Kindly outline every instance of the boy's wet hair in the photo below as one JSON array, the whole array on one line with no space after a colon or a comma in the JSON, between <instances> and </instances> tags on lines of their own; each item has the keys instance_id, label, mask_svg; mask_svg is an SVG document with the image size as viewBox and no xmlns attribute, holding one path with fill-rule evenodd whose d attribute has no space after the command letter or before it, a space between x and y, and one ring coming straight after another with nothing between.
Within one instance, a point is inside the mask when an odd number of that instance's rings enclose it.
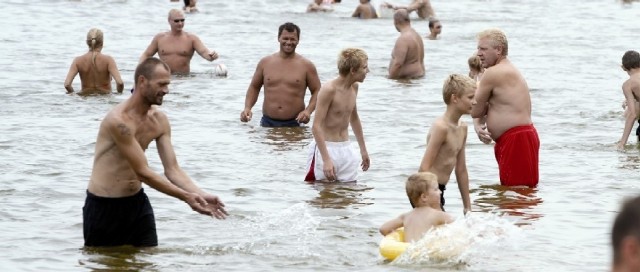
<instances>
[{"instance_id":1,"label":"boy's wet hair","mask_svg":"<svg viewBox=\"0 0 640 272\"><path fill-rule=\"evenodd\" d=\"M622 58L622 64L623 68L627 71L632 70L630 69L640 68L640 53L637 53L639 52L632 50L626 51Z\"/></svg>"},{"instance_id":2,"label":"boy's wet hair","mask_svg":"<svg viewBox=\"0 0 640 272\"><path fill-rule=\"evenodd\" d=\"M348 48L341 51L338 57L337 63L339 74L345 76L349 74L352 70L356 70L362 67L368 59L368 57L365 51L361 49L355 48Z\"/></svg>"},{"instance_id":3,"label":"boy's wet hair","mask_svg":"<svg viewBox=\"0 0 640 272\"><path fill-rule=\"evenodd\" d=\"M462 97L466 91L471 89L474 90L476 89L476 81L467 76L459 74L450 74L445 81L443 87L443 99L446 104L448 104L451 102L451 98L454 94L458 97Z\"/></svg>"},{"instance_id":4,"label":"boy's wet hair","mask_svg":"<svg viewBox=\"0 0 640 272\"><path fill-rule=\"evenodd\" d=\"M415 208L422 194L427 192L430 188L430 184L435 183L434 186L438 186L438 179L436 175L430 172L421 172L410 175L408 178L405 185L406 192L412 207Z\"/></svg>"}]
</instances>

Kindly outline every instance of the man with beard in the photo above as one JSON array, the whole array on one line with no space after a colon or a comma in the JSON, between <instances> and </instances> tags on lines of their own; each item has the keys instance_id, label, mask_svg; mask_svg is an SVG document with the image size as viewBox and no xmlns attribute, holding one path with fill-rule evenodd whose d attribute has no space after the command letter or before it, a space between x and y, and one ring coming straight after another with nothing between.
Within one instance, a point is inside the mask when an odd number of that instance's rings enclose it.
<instances>
[{"instance_id":1,"label":"man with beard","mask_svg":"<svg viewBox=\"0 0 640 272\"><path fill-rule=\"evenodd\" d=\"M315 65L311 61L296 53L295 50L300 38L300 28L295 24L288 22L279 27L278 40L280 47L279 52L266 56L259 61L246 94L245 106L240 116L241 122L249 122L252 117L252 108L258 100L260 89L264 86L265 92L260 125L264 127L297 127L301 123L308 123L316 105L316 95L321 85ZM305 95L307 87L311 91L311 96L308 106L305 107Z\"/></svg>"},{"instance_id":2,"label":"man with beard","mask_svg":"<svg viewBox=\"0 0 640 272\"><path fill-rule=\"evenodd\" d=\"M143 182L156 190L184 201L196 212L222 219L227 214L221 199L200 189L178 165L171 140L171 129L167 116L155 106L162 104L164 95L168 94L168 86L170 82L170 70L167 64L156 58L148 58L138 65L135 72L135 91L130 98L119 104L107 114L101 123L95 147L95 155L92 174L88 185L86 198L83 210L83 222L85 246L113 246L130 245L140 247L158 246L153 209L142 187ZM156 173L149 167L144 151L154 139L164 168L165 177Z\"/></svg>"}]
</instances>

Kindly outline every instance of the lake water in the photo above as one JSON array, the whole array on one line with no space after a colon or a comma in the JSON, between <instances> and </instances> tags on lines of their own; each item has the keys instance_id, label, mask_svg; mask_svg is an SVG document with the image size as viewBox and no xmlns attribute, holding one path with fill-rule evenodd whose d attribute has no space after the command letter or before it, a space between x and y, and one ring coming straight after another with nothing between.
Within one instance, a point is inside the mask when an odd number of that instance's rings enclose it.
<instances>
[{"instance_id":1,"label":"lake water","mask_svg":"<svg viewBox=\"0 0 640 272\"><path fill-rule=\"evenodd\" d=\"M397 33L390 18L366 21L349 18L358 1L345 0L330 14L304 14L308 0L199 1L200 14L187 14L185 31L196 33L208 47L219 51L220 59L211 64L196 55L192 61L192 77L174 79L163 107L173 126L173 141L180 164L200 186L224 199L231 216L223 222L193 213L186 204L151 189L146 190L155 209L160 246L153 249L83 249L81 210L90 173L98 126L106 112L130 94L90 97L65 94L63 82L73 57L86 52L85 35L94 26L105 31L105 54L113 56L129 90L138 58L156 33L169 29L166 19L169 8L181 7L182 2L141 0L137 1L41 1L5 0L0 46L2 71L0 81L0 271L86 271L90 270L197 271L446 271L460 269L468 271L602 271L610 268L610 227L622 199L640 192L640 152L632 135L627 152L614 151L623 128L621 83L628 77L619 67L624 51L638 48L640 4L624 5L613 0L557 1L478 0L438 1L431 2L444 27L440 41L425 40L427 75L422 79L402 82L386 79L386 69ZM534 122L541 137L539 188L535 189L509 189L498 186L498 171L491 146L480 143L472 129L468 135L467 158L473 211L471 223L476 230L491 226L509 230L501 238L472 249L443 264L428 263L388 264L378 255L379 225L410 208L403 188L406 177L417 170L425 147L425 137L431 122L444 111L441 93L443 79L450 73L467 73L466 61L476 48L475 33L494 26L506 31L510 44L509 57L523 73L531 89ZM302 181L311 131L309 126L298 129L261 129L258 117L246 124L238 121L248 85L259 59L278 50L277 27L288 20L302 28L298 52L314 62L323 82L337 76L336 57L340 49L353 46L367 50L371 72L360 88L358 105L372 165L356 185L309 185ZM448 213L460 217L463 211L454 178L446 191ZM154 145L146 152L152 168L163 171ZM221 79L212 75L216 63L226 63L230 76ZM426 21L413 20L413 26L425 36L428 30ZM262 97L254 108L254 116L261 116ZM79 90L79 77L73 85Z\"/></svg>"}]
</instances>

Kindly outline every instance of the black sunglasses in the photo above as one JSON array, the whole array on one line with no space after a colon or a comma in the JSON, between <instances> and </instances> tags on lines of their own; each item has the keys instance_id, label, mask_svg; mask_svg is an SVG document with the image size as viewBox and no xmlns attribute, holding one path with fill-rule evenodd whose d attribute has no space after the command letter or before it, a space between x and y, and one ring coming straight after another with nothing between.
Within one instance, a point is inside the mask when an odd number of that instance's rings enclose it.
<instances>
[{"instance_id":1,"label":"black sunglasses","mask_svg":"<svg viewBox=\"0 0 640 272\"><path fill-rule=\"evenodd\" d=\"M180 22L184 22L186 20L184 19L174 19L173 21L176 23Z\"/></svg>"}]
</instances>

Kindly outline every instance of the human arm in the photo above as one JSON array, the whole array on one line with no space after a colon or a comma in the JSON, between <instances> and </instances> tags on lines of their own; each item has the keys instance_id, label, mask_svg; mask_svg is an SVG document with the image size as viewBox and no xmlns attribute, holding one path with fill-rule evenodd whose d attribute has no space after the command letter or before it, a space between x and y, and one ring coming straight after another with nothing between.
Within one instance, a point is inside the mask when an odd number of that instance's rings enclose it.
<instances>
[{"instance_id":1,"label":"human arm","mask_svg":"<svg viewBox=\"0 0 640 272\"><path fill-rule=\"evenodd\" d=\"M258 64L255 71L250 84L246 93L245 104L243 111L241 113L240 119L242 122L246 122L250 121L252 117L252 113L251 109L256 103L259 96L259 92L263 85L263 62L266 60L262 59Z\"/></svg>"},{"instance_id":2,"label":"human arm","mask_svg":"<svg viewBox=\"0 0 640 272\"><path fill-rule=\"evenodd\" d=\"M307 87L310 91L311 95L309 102L306 108L301 112L300 112L296 118L296 121L307 124L310 120L310 117L316 107L317 99L317 94L321 86L321 84L315 65L308 60L307 64L307 70L306 77Z\"/></svg>"},{"instance_id":3,"label":"human arm","mask_svg":"<svg viewBox=\"0 0 640 272\"><path fill-rule=\"evenodd\" d=\"M357 111L357 105L354 105L353 111L350 117L350 121L351 127L354 133L359 146L362 160L361 166L363 171L368 171L370 164L370 160L366 146L362 127L358 112Z\"/></svg>"},{"instance_id":4,"label":"human arm","mask_svg":"<svg viewBox=\"0 0 640 272\"><path fill-rule=\"evenodd\" d=\"M324 123L330 105L336 90L329 88L325 84L318 93L318 102L312 128L312 132L318 149L322 157L323 163L323 172L328 181L335 181L337 178L335 168L332 160L328 152L322 127Z\"/></svg>"},{"instance_id":5,"label":"human arm","mask_svg":"<svg viewBox=\"0 0 640 272\"><path fill-rule=\"evenodd\" d=\"M78 73L78 67L77 69L76 59L74 59L70 67L64 83L64 86L67 91L67 93L73 93L74 91L72 84L73 81L75 77Z\"/></svg>"},{"instance_id":6,"label":"human arm","mask_svg":"<svg viewBox=\"0 0 640 272\"><path fill-rule=\"evenodd\" d=\"M408 13L409 13L418 9L425 5L424 0L417 0L406 6L392 5L388 4L388 8L389 7L395 10L402 9L406 9Z\"/></svg>"},{"instance_id":7,"label":"human arm","mask_svg":"<svg viewBox=\"0 0 640 272\"><path fill-rule=\"evenodd\" d=\"M155 55L158 51L158 42L159 36L162 34L155 35L151 42L146 49L142 54L139 59L139 63L141 63L148 58L149 58Z\"/></svg>"},{"instance_id":8,"label":"human arm","mask_svg":"<svg viewBox=\"0 0 640 272\"><path fill-rule=\"evenodd\" d=\"M386 222L379 228L379 232L384 236L388 235L389 234L397 229L401 227L403 227L404 218L405 214L403 214L398 217L393 219Z\"/></svg>"},{"instance_id":9,"label":"human arm","mask_svg":"<svg viewBox=\"0 0 640 272\"><path fill-rule=\"evenodd\" d=\"M109 57L108 69L110 74L114 79L116 83L116 89L118 93L122 93L124 89L124 84L116 64L113 58Z\"/></svg>"},{"instance_id":10,"label":"human arm","mask_svg":"<svg viewBox=\"0 0 640 272\"><path fill-rule=\"evenodd\" d=\"M199 195L205 200L207 213L200 213L212 215L219 219L223 219L227 214L224 208L224 203L216 196L207 193L197 186L179 165L171 142L171 128L166 117L161 119L161 124L163 127L167 127L167 131L159 137L156 141L158 152L163 165L165 176L174 184L185 191Z\"/></svg>"},{"instance_id":11,"label":"human arm","mask_svg":"<svg viewBox=\"0 0 640 272\"><path fill-rule=\"evenodd\" d=\"M425 172L430 170L434 163L438 153L446 138L447 134L447 128L445 123L441 119L437 119L430 128L429 135L427 139L427 144L426 149L421 162L419 168L418 172Z\"/></svg>"},{"instance_id":12,"label":"human arm","mask_svg":"<svg viewBox=\"0 0 640 272\"><path fill-rule=\"evenodd\" d=\"M205 59L205 60L212 61L218 58L218 54L214 51L210 51L202 42L196 35L190 34L193 40L193 45L195 50L201 57Z\"/></svg>"},{"instance_id":13,"label":"human arm","mask_svg":"<svg viewBox=\"0 0 640 272\"><path fill-rule=\"evenodd\" d=\"M360 17L360 16L362 13L361 8L362 10L362 5L358 5L358 6L354 11L351 17Z\"/></svg>"},{"instance_id":14,"label":"human arm","mask_svg":"<svg viewBox=\"0 0 640 272\"><path fill-rule=\"evenodd\" d=\"M463 205L463 213L466 214L471 211L471 207L469 191L469 181L467 168L466 163L466 158L465 149L466 151L467 126L465 125L463 134L465 134L462 147L457 155L456 161L455 172L458 188L460 192Z\"/></svg>"},{"instance_id":15,"label":"human arm","mask_svg":"<svg viewBox=\"0 0 640 272\"><path fill-rule=\"evenodd\" d=\"M395 79L399 78L402 66L405 62L408 49L408 47L403 40L402 35L396 42L394 48L392 52L392 59L389 65L388 71L390 79Z\"/></svg>"},{"instance_id":16,"label":"human arm","mask_svg":"<svg viewBox=\"0 0 640 272\"><path fill-rule=\"evenodd\" d=\"M474 98L475 102L473 104L471 114L473 118L474 128L475 131L481 141L486 144L490 144L492 140L491 136L487 128L486 123L486 117L489 105L488 101L491 95L493 88L493 74L487 71L483 76L478 85Z\"/></svg>"},{"instance_id":17,"label":"human arm","mask_svg":"<svg viewBox=\"0 0 640 272\"><path fill-rule=\"evenodd\" d=\"M627 107L625 111L625 123L622 136L616 145L618 150L623 150L627 142L635 121L636 121L638 112L637 106L635 99L633 95L633 87L631 82L627 81L622 87ZM640 88L640 86L636 86L634 87Z\"/></svg>"},{"instance_id":18,"label":"human arm","mask_svg":"<svg viewBox=\"0 0 640 272\"><path fill-rule=\"evenodd\" d=\"M186 202L193 210L203 214L212 214L206 207L207 203L200 195L186 191L182 189L170 182L165 178L155 173L149 166L143 150L136 139L131 125L119 118L111 117L107 117L105 124L106 128L114 142L118 150L127 161L134 172L142 181L151 187L163 193L179 199Z\"/></svg>"}]
</instances>

